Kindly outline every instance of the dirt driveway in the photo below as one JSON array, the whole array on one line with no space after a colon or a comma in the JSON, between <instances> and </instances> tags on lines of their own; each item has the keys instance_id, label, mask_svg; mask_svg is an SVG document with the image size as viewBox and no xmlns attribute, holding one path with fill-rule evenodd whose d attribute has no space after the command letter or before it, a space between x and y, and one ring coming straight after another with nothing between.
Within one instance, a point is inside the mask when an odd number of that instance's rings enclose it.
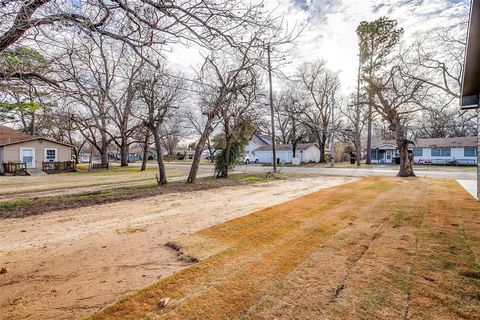
<instances>
[{"instance_id":1,"label":"dirt driveway","mask_svg":"<svg viewBox=\"0 0 480 320\"><path fill-rule=\"evenodd\" d=\"M186 263L179 261L175 252L164 246L165 242L182 235L203 229L250 212L289 200L298 196L354 180L347 177L323 177L284 181L278 181L256 185L224 188L181 194L173 194L112 204L94 206L19 219L0 220L0 267L8 268L8 273L0 275L0 319L77 319L89 314L115 301L123 295L137 290L184 267Z\"/></svg>"}]
</instances>

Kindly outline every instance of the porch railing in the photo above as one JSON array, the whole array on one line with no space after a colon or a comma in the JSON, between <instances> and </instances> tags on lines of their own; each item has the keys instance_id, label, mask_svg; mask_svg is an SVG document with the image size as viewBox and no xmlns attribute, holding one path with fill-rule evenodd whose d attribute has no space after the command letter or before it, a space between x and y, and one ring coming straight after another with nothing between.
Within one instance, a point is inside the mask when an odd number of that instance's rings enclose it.
<instances>
[{"instance_id":1,"label":"porch railing","mask_svg":"<svg viewBox=\"0 0 480 320\"><path fill-rule=\"evenodd\" d=\"M27 163L25 162L3 162L2 164L3 168L3 172L4 174L23 175L27 175Z\"/></svg>"},{"instance_id":2,"label":"porch railing","mask_svg":"<svg viewBox=\"0 0 480 320\"><path fill-rule=\"evenodd\" d=\"M65 172L71 172L76 170L76 162L74 161L58 161L54 162L42 162L42 170L47 173L49 174Z\"/></svg>"}]
</instances>

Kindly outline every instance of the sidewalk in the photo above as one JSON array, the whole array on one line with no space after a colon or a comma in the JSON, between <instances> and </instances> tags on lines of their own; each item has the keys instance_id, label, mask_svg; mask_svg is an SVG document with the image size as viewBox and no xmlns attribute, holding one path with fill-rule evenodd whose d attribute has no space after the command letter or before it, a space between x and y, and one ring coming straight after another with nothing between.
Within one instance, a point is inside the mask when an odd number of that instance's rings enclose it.
<instances>
[{"instance_id":1,"label":"sidewalk","mask_svg":"<svg viewBox=\"0 0 480 320\"><path fill-rule=\"evenodd\" d=\"M477 199L477 181L475 180L465 180L457 179L457 182L467 191L476 199Z\"/></svg>"}]
</instances>

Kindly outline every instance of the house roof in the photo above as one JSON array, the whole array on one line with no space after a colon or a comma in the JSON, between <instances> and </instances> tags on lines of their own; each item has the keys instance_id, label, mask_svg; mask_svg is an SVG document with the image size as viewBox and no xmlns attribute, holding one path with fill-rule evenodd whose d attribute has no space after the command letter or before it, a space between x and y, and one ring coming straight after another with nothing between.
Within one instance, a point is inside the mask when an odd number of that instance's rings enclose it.
<instances>
[{"instance_id":1,"label":"house roof","mask_svg":"<svg viewBox=\"0 0 480 320\"><path fill-rule=\"evenodd\" d=\"M259 134L255 134L255 136L259 138L263 143L270 145L272 144L272 137L270 136Z\"/></svg>"},{"instance_id":2,"label":"house roof","mask_svg":"<svg viewBox=\"0 0 480 320\"><path fill-rule=\"evenodd\" d=\"M277 144L276 147L276 151L293 151L293 146L290 144ZM302 151L306 150L311 147L316 147L314 143L306 143L304 144L297 144L296 149L296 151ZM254 151L272 151L272 147L271 145L267 145L258 148Z\"/></svg>"},{"instance_id":3,"label":"house roof","mask_svg":"<svg viewBox=\"0 0 480 320\"><path fill-rule=\"evenodd\" d=\"M0 145L8 144L14 142L31 139L33 137L32 136L23 132L4 126L0 126Z\"/></svg>"},{"instance_id":4,"label":"house roof","mask_svg":"<svg viewBox=\"0 0 480 320\"><path fill-rule=\"evenodd\" d=\"M449 147L473 147L477 146L477 137L452 137L450 138L435 138L417 139L413 141L415 143L415 147L424 148ZM396 146L395 140L378 140L372 142L372 148L377 148L384 145L392 145Z\"/></svg>"},{"instance_id":5,"label":"house roof","mask_svg":"<svg viewBox=\"0 0 480 320\"><path fill-rule=\"evenodd\" d=\"M4 146L31 141L38 140L43 140L63 145L73 147L72 145L42 137L36 137L26 133L4 126L0 126L0 146Z\"/></svg>"}]
</instances>

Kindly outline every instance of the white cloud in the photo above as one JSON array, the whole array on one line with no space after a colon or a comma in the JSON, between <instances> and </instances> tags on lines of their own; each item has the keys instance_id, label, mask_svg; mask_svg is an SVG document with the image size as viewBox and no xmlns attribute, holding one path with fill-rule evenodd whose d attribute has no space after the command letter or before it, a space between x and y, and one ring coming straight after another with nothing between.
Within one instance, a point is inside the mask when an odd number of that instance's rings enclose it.
<instances>
[{"instance_id":1,"label":"white cloud","mask_svg":"<svg viewBox=\"0 0 480 320\"><path fill-rule=\"evenodd\" d=\"M284 67L284 73L292 73L300 63L317 59L325 59L332 70L339 71L344 92L348 93L355 90L358 64L358 55L357 39L355 31L359 23L364 20L373 20L385 16L399 20L399 26L405 29L404 40L408 41L416 32L431 30L437 27L453 24L460 19L467 20L469 0L265 0L266 9L275 10L275 14L284 14L285 20L289 27L296 24L309 23L308 27L297 41L291 59L292 63ZM187 75L192 77L194 68L202 62L198 47L186 48L182 46L174 49L167 57L170 66L177 68Z\"/></svg>"},{"instance_id":2,"label":"white cloud","mask_svg":"<svg viewBox=\"0 0 480 320\"><path fill-rule=\"evenodd\" d=\"M309 2L302 0L293 0L283 8L288 16L292 11L291 5L295 4L294 15L300 16L296 11L304 9L309 14L310 26L298 43L293 60L297 64L301 62L322 58L326 60L330 68L340 71L344 91L347 92L354 89L356 84L356 74L358 66L358 55L357 39L355 31L359 23L364 20L374 20L384 15L399 20L399 26L405 29L405 38L407 42L416 32L430 30L440 26L452 24L461 19L467 19L469 0L463 0L337 0L313 0ZM289 66L293 69L294 65Z\"/></svg>"}]
</instances>

